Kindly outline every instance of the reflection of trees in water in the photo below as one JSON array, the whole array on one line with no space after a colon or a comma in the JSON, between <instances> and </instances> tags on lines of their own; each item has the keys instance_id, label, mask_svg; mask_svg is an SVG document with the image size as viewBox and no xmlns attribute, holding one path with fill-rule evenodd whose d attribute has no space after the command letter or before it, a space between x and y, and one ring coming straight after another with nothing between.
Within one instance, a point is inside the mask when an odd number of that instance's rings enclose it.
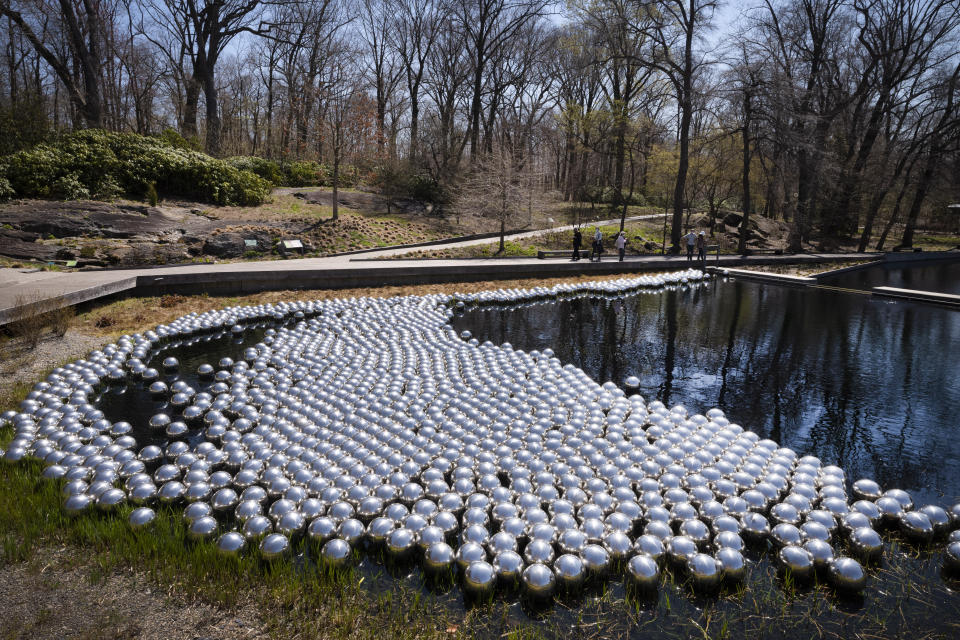
<instances>
[{"instance_id":1,"label":"reflection of trees in water","mask_svg":"<svg viewBox=\"0 0 960 640\"><path fill-rule=\"evenodd\" d=\"M951 384L960 370L950 346L960 343L960 315L941 308L875 301L866 296L820 290L714 282L698 288L632 296L622 300L588 298L531 306L513 312L475 311L455 321L458 327L471 329L477 337L527 350L552 347L561 360L581 367L598 383L638 375L644 396L698 411L720 405L734 421L800 452L817 454L826 462L843 464L851 476L869 475L890 486L937 487L960 493L960 446L952 434L960 401L960 385Z\"/></svg>"}]
</instances>

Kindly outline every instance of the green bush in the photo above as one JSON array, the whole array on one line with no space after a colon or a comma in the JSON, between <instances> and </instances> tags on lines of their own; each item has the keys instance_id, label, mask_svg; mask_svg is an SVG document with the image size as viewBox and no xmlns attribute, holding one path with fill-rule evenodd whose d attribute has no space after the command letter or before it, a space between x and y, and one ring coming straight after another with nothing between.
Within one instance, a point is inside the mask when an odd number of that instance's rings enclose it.
<instances>
[{"instance_id":1,"label":"green bush","mask_svg":"<svg viewBox=\"0 0 960 640\"><path fill-rule=\"evenodd\" d=\"M0 201L6 200L16 195L9 181L6 177L0 176Z\"/></svg>"},{"instance_id":2,"label":"green bush","mask_svg":"<svg viewBox=\"0 0 960 640\"><path fill-rule=\"evenodd\" d=\"M237 156L226 159L235 168L252 172L275 186L301 187L306 186L322 186L324 182L323 177L325 170L323 166L313 161L280 162L253 156Z\"/></svg>"},{"instance_id":3,"label":"green bush","mask_svg":"<svg viewBox=\"0 0 960 640\"><path fill-rule=\"evenodd\" d=\"M270 183L251 172L239 169L229 163L192 150L173 146L163 138L108 132L100 130L87 130L63 135L52 141L0 158L0 178L8 181L14 195L20 197L48 197L72 199L83 197L111 198L121 194L139 198L147 196L152 182L160 194L204 201L222 205L254 205L262 203L269 194Z\"/></svg>"},{"instance_id":4,"label":"green bush","mask_svg":"<svg viewBox=\"0 0 960 640\"><path fill-rule=\"evenodd\" d=\"M324 167L318 163L313 161L295 161L284 166L286 175L286 186L298 187L305 186L322 186L324 183L323 179Z\"/></svg>"}]
</instances>

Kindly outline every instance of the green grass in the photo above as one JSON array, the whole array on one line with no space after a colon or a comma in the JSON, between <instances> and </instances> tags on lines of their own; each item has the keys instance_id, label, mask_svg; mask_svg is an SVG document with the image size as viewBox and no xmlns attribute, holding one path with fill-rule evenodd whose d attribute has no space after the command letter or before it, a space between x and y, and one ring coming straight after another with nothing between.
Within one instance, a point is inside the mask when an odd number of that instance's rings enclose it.
<instances>
[{"instance_id":1,"label":"green grass","mask_svg":"<svg viewBox=\"0 0 960 640\"><path fill-rule=\"evenodd\" d=\"M326 571L300 565L293 559L266 564L253 553L237 558L226 558L218 554L213 543L191 543L178 509L159 508L157 518L148 529L133 531L126 522L131 506L112 514L89 513L72 519L62 513L59 483L41 480L42 463L34 460L0 467L0 565L29 561L40 544L68 545L83 551L82 563L88 567L93 580L108 580L111 573L134 567L159 584L173 587L186 598L228 608L253 598L261 612L268 631L277 636L409 638L446 636L449 613L418 591L400 584L375 594L365 590L353 571Z\"/></svg>"}]
</instances>

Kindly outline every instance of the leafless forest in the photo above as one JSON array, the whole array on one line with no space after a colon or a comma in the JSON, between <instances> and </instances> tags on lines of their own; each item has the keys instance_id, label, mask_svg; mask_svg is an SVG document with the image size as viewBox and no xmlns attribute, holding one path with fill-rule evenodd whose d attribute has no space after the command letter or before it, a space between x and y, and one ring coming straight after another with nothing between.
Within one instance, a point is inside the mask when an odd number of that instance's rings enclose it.
<instances>
[{"instance_id":1,"label":"leafless forest","mask_svg":"<svg viewBox=\"0 0 960 640\"><path fill-rule=\"evenodd\" d=\"M956 232L957 218L946 205L960 201L960 9L956 0L758 0L726 7L714 0L572 0L567 4L525 0L0 0L0 153L10 153L66 130L94 127L153 135L172 129L213 156L253 155L280 160L343 161L374 177L383 188L412 187L452 200L486 167L502 166L512 189L521 181L558 200L603 203L623 212L629 204L655 205L673 211L672 242L678 243L685 208L732 209L789 221L794 248L814 238L854 238L861 250L912 245L918 227Z\"/></svg>"}]
</instances>

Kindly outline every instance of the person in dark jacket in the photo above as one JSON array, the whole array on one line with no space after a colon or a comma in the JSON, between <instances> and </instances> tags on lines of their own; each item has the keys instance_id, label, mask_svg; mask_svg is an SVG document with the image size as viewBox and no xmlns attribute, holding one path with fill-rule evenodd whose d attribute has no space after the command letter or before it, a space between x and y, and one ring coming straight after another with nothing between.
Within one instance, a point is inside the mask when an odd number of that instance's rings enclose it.
<instances>
[{"instance_id":1,"label":"person in dark jacket","mask_svg":"<svg viewBox=\"0 0 960 640\"><path fill-rule=\"evenodd\" d=\"M573 255L572 257L573 261L579 261L581 257L580 252L582 245L582 234L578 226L577 228L574 229L573 240Z\"/></svg>"}]
</instances>

